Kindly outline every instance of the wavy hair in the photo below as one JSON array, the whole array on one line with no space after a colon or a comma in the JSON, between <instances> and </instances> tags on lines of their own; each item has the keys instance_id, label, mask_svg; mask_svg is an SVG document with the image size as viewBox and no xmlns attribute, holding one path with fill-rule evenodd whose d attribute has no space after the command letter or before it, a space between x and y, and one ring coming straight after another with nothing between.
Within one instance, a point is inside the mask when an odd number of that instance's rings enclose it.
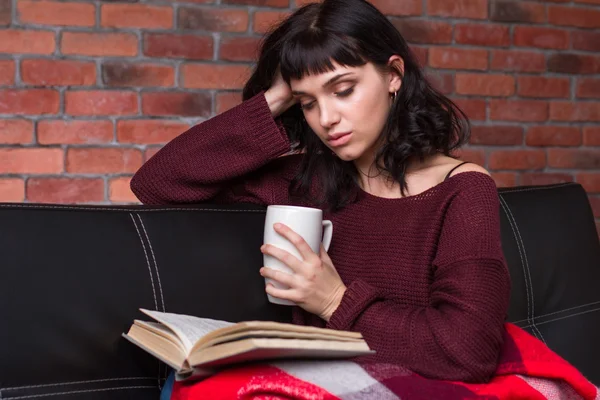
<instances>
[{"instance_id":1,"label":"wavy hair","mask_svg":"<svg viewBox=\"0 0 600 400\"><path fill-rule=\"evenodd\" d=\"M383 144L377 151L375 164L381 173L385 172L399 184L403 196L407 188L405 176L408 160L416 157L421 160L428 156L440 153L450 156L453 151L467 142L470 134L470 126L466 115L449 99L434 89L425 77L409 46L394 25L378 10L365 0L325 0L321 3L312 3L300 8L273 29L263 38L257 64L243 91L243 100L248 99L271 86L278 66L285 81L334 70L333 61L343 66L358 67L370 62L381 71L389 71L388 60L393 55L401 56L405 69L399 72L403 83L394 100L380 137ZM297 103L279 117L295 150L305 152L298 173L290 185L290 195L305 199L331 210L338 210L351 202L357 192L359 172L352 162L343 161L333 154L312 130L304 118L300 107ZM314 198L314 193L310 193L311 183L317 174L321 185L320 198Z\"/></svg>"}]
</instances>

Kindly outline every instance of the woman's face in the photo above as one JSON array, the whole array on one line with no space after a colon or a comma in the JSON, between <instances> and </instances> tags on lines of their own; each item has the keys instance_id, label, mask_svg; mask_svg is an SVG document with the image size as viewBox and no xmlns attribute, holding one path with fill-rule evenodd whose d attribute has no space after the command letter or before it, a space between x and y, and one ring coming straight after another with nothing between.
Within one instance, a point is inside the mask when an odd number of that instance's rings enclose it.
<instances>
[{"instance_id":1,"label":"woman's face","mask_svg":"<svg viewBox=\"0 0 600 400\"><path fill-rule=\"evenodd\" d=\"M382 74L371 62L359 67L345 67L334 62L334 71L313 75L307 75L299 80L291 80L290 85L293 93L303 110L306 121L326 146L332 150L341 160L353 161L359 165L369 167L373 161L377 149L379 137L387 119L392 100L391 95L400 88L400 80L398 74L392 73Z\"/></svg>"}]
</instances>

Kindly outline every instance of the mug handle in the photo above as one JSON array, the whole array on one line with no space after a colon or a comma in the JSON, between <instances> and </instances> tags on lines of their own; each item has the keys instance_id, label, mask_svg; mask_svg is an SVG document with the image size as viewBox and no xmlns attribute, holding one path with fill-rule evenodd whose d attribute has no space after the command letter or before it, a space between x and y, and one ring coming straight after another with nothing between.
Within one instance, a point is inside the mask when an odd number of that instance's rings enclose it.
<instances>
[{"instance_id":1,"label":"mug handle","mask_svg":"<svg viewBox=\"0 0 600 400\"><path fill-rule=\"evenodd\" d=\"M322 221L323 231L324 229L323 238L323 246L327 252L329 248L331 243L332 237L333 225L331 221L329 220L324 220Z\"/></svg>"}]
</instances>

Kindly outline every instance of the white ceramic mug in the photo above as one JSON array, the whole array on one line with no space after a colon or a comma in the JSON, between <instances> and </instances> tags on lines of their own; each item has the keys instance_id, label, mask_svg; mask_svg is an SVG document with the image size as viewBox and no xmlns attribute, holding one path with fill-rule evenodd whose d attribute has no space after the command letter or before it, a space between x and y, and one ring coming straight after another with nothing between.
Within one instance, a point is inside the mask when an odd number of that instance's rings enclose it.
<instances>
[{"instance_id":1,"label":"white ceramic mug","mask_svg":"<svg viewBox=\"0 0 600 400\"><path fill-rule=\"evenodd\" d=\"M325 250L329 249L332 237L333 225L331 221L327 220L323 220L323 213L321 209L314 208L291 206L272 205L267 207L264 231L264 243L272 245L285 250L301 260L303 259L294 245L274 230L274 223L281 223L287 226L302 237L317 255L320 251L320 244L323 243ZM288 266L274 257L267 255L263 255L263 262L264 266L277 270L292 274L294 273ZM272 303L284 305L296 305L291 301L279 299L267 294L269 301ZM277 288L287 289L287 286L278 283L265 277L265 284L271 283Z\"/></svg>"}]
</instances>

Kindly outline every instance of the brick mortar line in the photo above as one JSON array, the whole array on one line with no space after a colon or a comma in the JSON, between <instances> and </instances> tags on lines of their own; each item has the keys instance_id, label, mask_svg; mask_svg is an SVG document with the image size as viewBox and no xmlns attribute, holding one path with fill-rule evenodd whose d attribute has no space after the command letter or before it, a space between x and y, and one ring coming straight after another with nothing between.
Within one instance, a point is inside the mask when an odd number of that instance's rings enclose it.
<instances>
[{"instance_id":1,"label":"brick mortar line","mask_svg":"<svg viewBox=\"0 0 600 400\"><path fill-rule=\"evenodd\" d=\"M540 25L561 26L563 25L555 25L548 21L541 23L525 21L501 21L489 20L492 15L492 4L488 2L488 14L487 18L477 18L448 15L427 14L426 0L422 1L422 13L417 15L387 15L390 17L400 18L421 17L426 17L432 20L448 20L452 19L460 21L476 21L496 23L520 23ZM248 5L240 4L229 4L223 5L219 0L214 4L173 3L165 2L159 2L151 4L145 3L140 3L137 5L153 6L165 8L171 8L175 11L180 7L191 9L225 10L247 10ZM292 11L297 8L288 3L288 7L260 6L256 6L259 11L270 11L281 12ZM566 7L583 10L600 11L600 7L593 4L578 3L576 4L571 3ZM566 6L561 4L552 5L544 4L546 20L547 19L549 7L561 7ZM98 18L101 14L101 11L98 7L95 11ZM88 4L86 1L70 1L74 3L79 3ZM94 4L98 6L106 4L101 2L95 1ZM13 14L13 20L16 20L16 10ZM595 29L593 28L582 28L585 29Z\"/></svg>"},{"instance_id":2,"label":"brick mortar line","mask_svg":"<svg viewBox=\"0 0 600 400\"><path fill-rule=\"evenodd\" d=\"M20 26L16 29L12 27L0 30L8 30L26 32L53 32L58 35L56 42L57 43L56 50L60 49L62 34L67 33L106 34L137 34L141 33L202 36L209 36L214 33L219 33L231 37L254 38L258 39L262 38L264 34L253 31L253 19L250 18L248 30L244 31L239 31L191 29L180 29L176 28L168 29L153 29L133 27L121 28L104 28L88 27L66 26L55 27L43 25L34 25L32 24ZM519 46L514 44L514 29L520 27L513 24L506 25L511 33L511 43L508 45L480 45L456 42L454 37L455 35L455 28L459 23L452 20L446 20L448 24L452 27L452 33L449 43L425 42L421 43L417 42L408 42L412 45L443 45L451 47L462 47L467 46L477 48L508 49L506 48L527 49L543 50L552 51L567 51L575 53L593 54L597 52L591 50L580 50L569 48L549 48L530 46ZM588 30L583 30L573 27L563 27L556 29L567 33L586 32L594 33L600 28L592 28ZM430 21L430 19L424 19L419 22L425 22ZM489 26L489 24L482 23L482 27ZM531 27L529 24L522 27Z\"/></svg>"},{"instance_id":3,"label":"brick mortar line","mask_svg":"<svg viewBox=\"0 0 600 400\"><path fill-rule=\"evenodd\" d=\"M502 46L480 45L461 43L452 44L446 43L434 43L408 42L410 47L427 49L470 50L484 50L489 53L502 52L531 53L545 55L567 55L600 57L599 53L595 51L577 50L553 48L530 47L520 46ZM183 60L191 63L202 62L220 61L234 64L243 63L251 63L255 60L239 61L231 61L212 58L213 59L186 59L171 57L161 57L147 56L142 53L135 56L115 55L59 54L25 53L6 53L0 54L0 60L9 60L18 55L29 58L52 59L56 59L58 55L60 59L88 61L99 58L131 60L140 60L162 62L168 62L172 60ZM219 41L214 43L220 46L222 38L257 39L261 37L223 35L223 32L213 32L207 35L196 35L199 37L211 37L215 39L215 34L218 34ZM138 31L133 31L129 34L142 33ZM139 38L139 40L143 46L143 37ZM63 31L62 33L72 33Z\"/></svg>"},{"instance_id":4,"label":"brick mortar line","mask_svg":"<svg viewBox=\"0 0 600 400\"><path fill-rule=\"evenodd\" d=\"M218 48L221 38L260 39L263 35L249 35L245 32L203 31L194 30L186 31L152 31L141 29L114 31L102 31L94 29L85 31L77 31L69 27L65 29L59 29L55 31L56 48L53 54L26 53L7 53L0 55L0 59L9 59L13 56L18 54L29 57L35 57L52 59L62 56L60 49L64 33L82 33L97 34L116 33L129 34L138 38L138 55L134 56L114 55L65 54L65 59L82 60L101 58L113 58L131 60L161 60L165 62L169 61L169 57L157 57L145 56L143 50L144 39L142 34L149 33L180 35L188 35L200 37L212 37ZM586 50L525 46L518 46L513 43L507 46L481 45L466 43L455 43L451 37L451 43L423 42L409 42L410 46L430 49L485 50L491 53L495 51L509 51L550 55L561 55L594 56L598 57L598 51ZM48 30L36 30L27 28L22 31L43 32ZM252 61L227 61L231 63L240 63ZM190 60L190 62L212 61L210 60ZM217 57L213 53L213 60L218 61Z\"/></svg>"},{"instance_id":5,"label":"brick mortar line","mask_svg":"<svg viewBox=\"0 0 600 400\"><path fill-rule=\"evenodd\" d=\"M246 32L244 33L248 34L252 34L254 30L254 20L256 9L256 7L252 6L250 6L246 9L248 9L248 27ZM288 1L288 7L290 3Z\"/></svg>"},{"instance_id":6,"label":"brick mortar line","mask_svg":"<svg viewBox=\"0 0 600 400\"><path fill-rule=\"evenodd\" d=\"M174 122L182 120L196 120L196 117L177 116L167 115L163 116L145 115L140 116L132 115L125 115L121 116L107 115L98 116L96 115L74 116L66 114L62 115L53 115L49 114L41 115L27 115L5 114L0 116L0 120L13 120L11 119L23 120L33 122L38 121L53 121L76 122L95 122L114 121L154 121L161 122L165 121L170 122Z\"/></svg>"},{"instance_id":7,"label":"brick mortar line","mask_svg":"<svg viewBox=\"0 0 600 400\"><path fill-rule=\"evenodd\" d=\"M112 179L121 178L129 178L133 176L135 172L127 173L111 173L105 174L91 173L87 174L83 173L65 173L59 174L53 174L49 173L31 174L32 173L24 174L10 174L2 175L2 177L7 178L21 178L30 177L42 179L54 179L58 178L73 179L99 179L103 178L107 176Z\"/></svg>"},{"instance_id":8,"label":"brick mortar line","mask_svg":"<svg viewBox=\"0 0 600 400\"><path fill-rule=\"evenodd\" d=\"M102 2L100 1L94 1L95 9L95 24L94 28L98 30L101 26L101 6Z\"/></svg>"},{"instance_id":9,"label":"brick mortar line","mask_svg":"<svg viewBox=\"0 0 600 400\"><path fill-rule=\"evenodd\" d=\"M178 2L176 3L164 0L165 1L154 1L151 3L132 3L128 2L122 3L106 3L96 0L95 3L113 5L113 4L120 5L138 5L163 8L170 8L175 5L183 6L187 8L196 8L219 9L245 9L246 5L242 4L225 4L218 0L212 4L204 4L200 3L198 4L183 2ZM268 6L257 6L262 9L269 10L288 10L294 8L289 5L285 7ZM67 3L89 4L89 0L68 0Z\"/></svg>"},{"instance_id":10,"label":"brick mortar line","mask_svg":"<svg viewBox=\"0 0 600 400\"><path fill-rule=\"evenodd\" d=\"M131 150L144 151L144 146L153 146L153 144L128 143L122 142L124 143L97 143L93 144L65 143L56 143L41 145L37 145L33 143L19 144L4 144L0 145L0 150L62 150L65 154L70 150L92 150L96 149L103 150ZM164 144L158 144L162 146Z\"/></svg>"},{"instance_id":11,"label":"brick mortar line","mask_svg":"<svg viewBox=\"0 0 600 400\"><path fill-rule=\"evenodd\" d=\"M11 0L11 20L9 24L10 25L4 28L6 29L10 29L14 22L17 21L18 16L17 9L17 1L19 0Z\"/></svg>"},{"instance_id":12,"label":"brick mortar line","mask_svg":"<svg viewBox=\"0 0 600 400\"><path fill-rule=\"evenodd\" d=\"M599 27L584 27L576 25L561 25L555 24L547 20L542 22L515 20L497 20L491 19L491 14L486 18L477 18L457 16L447 16L421 13L423 14L414 14L400 15L386 14L386 18L399 21L406 20L413 21L418 20L447 23L450 21L460 24L498 25L511 25L542 28L571 29L578 29L586 31L592 31ZM600 12L600 7L593 8L589 7L594 11Z\"/></svg>"},{"instance_id":13,"label":"brick mortar line","mask_svg":"<svg viewBox=\"0 0 600 400\"><path fill-rule=\"evenodd\" d=\"M172 19L173 29L179 29L179 20L178 15L179 17L179 12L180 4L178 3L174 3L176 4L172 4L173 16L172 14L173 21Z\"/></svg>"},{"instance_id":14,"label":"brick mortar line","mask_svg":"<svg viewBox=\"0 0 600 400\"><path fill-rule=\"evenodd\" d=\"M21 65L23 57L23 55L16 55L13 60L14 60L15 66L15 85L12 86L19 86L24 84L22 80L21 71Z\"/></svg>"},{"instance_id":15,"label":"brick mortar line","mask_svg":"<svg viewBox=\"0 0 600 400\"><path fill-rule=\"evenodd\" d=\"M599 52L579 50L573 50L553 48L532 47L509 45L511 46L501 46L479 45L463 43L450 44L444 43L423 43L409 42L409 46L424 47L430 49L448 49L452 50L456 49L461 50L485 50L490 53L500 51L508 51L524 53L531 53L547 55L563 55L565 54L581 56L595 56Z\"/></svg>"},{"instance_id":16,"label":"brick mortar line","mask_svg":"<svg viewBox=\"0 0 600 400\"><path fill-rule=\"evenodd\" d=\"M104 201L110 201L110 183L107 176L106 175L102 177L103 187L103 191Z\"/></svg>"}]
</instances>

